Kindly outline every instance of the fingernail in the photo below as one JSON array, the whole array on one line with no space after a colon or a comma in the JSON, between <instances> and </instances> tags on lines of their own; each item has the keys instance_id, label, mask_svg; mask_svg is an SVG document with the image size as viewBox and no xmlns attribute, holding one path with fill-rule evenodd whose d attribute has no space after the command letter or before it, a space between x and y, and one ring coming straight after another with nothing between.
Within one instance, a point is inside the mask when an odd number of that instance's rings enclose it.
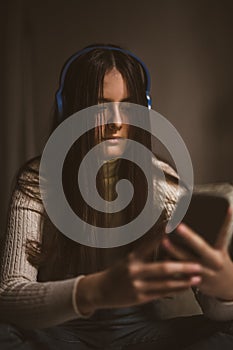
<instances>
[{"instance_id":1,"label":"fingernail","mask_svg":"<svg viewBox=\"0 0 233 350\"><path fill-rule=\"evenodd\" d=\"M201 277L197 276L195 276L191 278L191 284L197 284L201 282Z\"/></svg>"},{"instance_id":2,"label":"fingernail","mask_svg":"<svg viewBox=\"0 0 233 350\"><path fill-rule=\"evenodd\" d=\"M170 244L169 239L165 238L164 238L162 242L164 244L162 245L169 246L169 242Z\"/></svg>"},{"instance_id":3,"label":"fingernail","mask_svg":"<svg viewBox=\"0 0 233 350\"><path fill-rule=\"evenodd\" d=\"M177 228L178 231L182 233L183 232L186 230L186 225L182 223L180 223Z\"/></svg>"},{"instance_id":4,"label":"fingernail","mask_svg":"<svg viewBox=\"0 0 233 350\"><path fill-rule=\"evenodd\" d=\"M201 266L197 264L193 264L195 265L192 265L193 270L197 271L201 271Z\"/></svg>"},{"instance_id":5,"label":"fingernail","mask_svg":"<svg viewBox=\"0 0 233 350\"><path fill-rule=\"evenodd\" d=\"M172 228L173 227L169 224L171 223L168 223L165 229L165 233L167 234L171 232Z\"/></svg>"}]
</instances>

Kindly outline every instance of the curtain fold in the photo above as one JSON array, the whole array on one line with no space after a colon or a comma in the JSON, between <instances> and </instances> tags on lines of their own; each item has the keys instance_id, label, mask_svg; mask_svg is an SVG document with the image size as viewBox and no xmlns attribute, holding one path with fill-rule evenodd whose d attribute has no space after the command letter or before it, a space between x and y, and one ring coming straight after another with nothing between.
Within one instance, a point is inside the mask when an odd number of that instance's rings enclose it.
<instances>
[{"instance_id":1,"label":"curtain fold","mask_svg":"<svg viewBox=\"0 0 233 350\"><path fill-rule=\"evenodd\" d=\"M27 5L26 1L20 0L8 1L1 13L1 20L4 25L4 35L2 44L3 50L3 58L1 86L2 99L1 110L2 118L1 116L2 126L0 131L1 143L1 158L0 187L1 198L0 215L0 235L4 235L6 220L6 216L10 193L12 189L13 181L18 169L25 160L35 154L35 134L34 121L33 90L33 81L32 77L33 69L32 63L33 51L32 34L27 9Z\"/></svg>"}]
</instances>

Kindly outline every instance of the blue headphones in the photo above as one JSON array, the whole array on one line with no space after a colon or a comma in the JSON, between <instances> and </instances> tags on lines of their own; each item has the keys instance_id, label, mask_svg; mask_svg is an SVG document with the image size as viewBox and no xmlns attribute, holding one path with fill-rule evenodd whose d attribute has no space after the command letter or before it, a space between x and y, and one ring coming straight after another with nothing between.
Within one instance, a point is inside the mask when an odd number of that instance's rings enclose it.
<instances>
[{"instance_id":1,"label":"blue headphones","mask_svg":"<svg viewBox=\"0 0 233 350\"><path fill-rule=\"evenodd\" d=\"M151 109L152 104L150 94L151 79L150 76L149 71L145 64L142 60L132 53L130 51L115 47L109 46L92 46L79 51L70 57L62 71L60 82L60 86L57 92L56 93L56 99L59 117L59 120L62 120L63 112L63 104L62 93L64 85L64 83L67 71L72 62L80 56L85 53L87 53L93 50L98 48L103 49L117 51L127 54L132 57L141 64L142 67L146 75L147 79L147 84L145 94L146 92L147 103L148 109Z\"/></svg>"}]
</instances>

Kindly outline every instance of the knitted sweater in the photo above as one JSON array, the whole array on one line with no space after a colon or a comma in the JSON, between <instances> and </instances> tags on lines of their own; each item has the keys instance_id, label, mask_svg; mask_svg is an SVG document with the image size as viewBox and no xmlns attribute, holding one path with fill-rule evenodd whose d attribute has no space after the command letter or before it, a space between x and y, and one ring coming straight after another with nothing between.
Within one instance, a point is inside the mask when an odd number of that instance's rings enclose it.
<instances>
[{"instance_id":1,"label":"knitted sweater","mask_svg":"<svg viewBox=\"0 0 233 350\"><path fill-rule=\"evenodd\" d=\"M45 211L40 195L39 184L39 158L36 158L31 161L21 170L15 189L13 193L9 210L8 224L1 259L0 292L0 317L1 321L15 324L25 328L43 328L53 326L82 316L78 311L75 298L79 277L75 276L71 278L67 275L66 279L56 281L52 280L47 280L45 275L38 279L39 272L37 268L33 266L29 263L26 249L26 243L28 239L36 240L41 243L44 232L47 231L44 213ZM169 216L180 193L172 180L165 183L160 183L161 190L165 191L166 199L173 199L166 201L165 206ZM177 178L176 173L165 163L158 161L157 166L159 165L168 177L166 178ZM207 302L204 300L205 305L212 303L207 309L213 309L214 302L215 314L219 313L219 306L220 302L215 301L213 302L213 298L208 298ZM230 315L233 315L233 306L229 306L231 310ZM222 309L223 302L220 307Z\"/></svg>"}]
</instances>

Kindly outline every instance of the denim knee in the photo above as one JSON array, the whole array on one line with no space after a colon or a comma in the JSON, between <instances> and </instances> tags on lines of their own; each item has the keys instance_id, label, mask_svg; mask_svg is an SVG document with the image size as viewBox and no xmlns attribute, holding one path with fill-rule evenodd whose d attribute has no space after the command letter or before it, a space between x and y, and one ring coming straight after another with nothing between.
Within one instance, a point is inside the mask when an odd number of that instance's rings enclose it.
<instances>
[{"instance_id":1,"label":"denim knee","mask_svg":"<svg viewBox=\"0 0 233 350\"><path fill-rule=\"evenodd\" d=\"M17 349L22 350L20 349L27 350L31 350L33 349L30 345L25 339L23 333L15 326L10 324L4 323L0 323L0 346L1 350L10 350Z\"/></svg>"}]
</instances>

